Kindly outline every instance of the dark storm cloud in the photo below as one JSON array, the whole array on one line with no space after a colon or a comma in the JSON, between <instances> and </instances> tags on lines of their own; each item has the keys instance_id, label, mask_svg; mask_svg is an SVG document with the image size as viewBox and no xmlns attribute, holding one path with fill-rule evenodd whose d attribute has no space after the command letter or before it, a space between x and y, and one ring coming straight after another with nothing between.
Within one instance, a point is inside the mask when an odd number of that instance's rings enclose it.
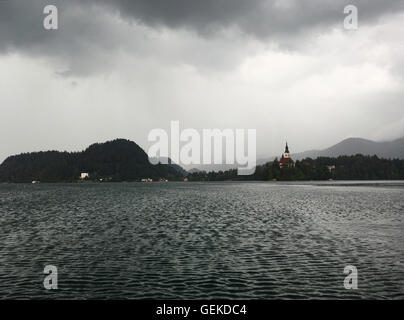
<instances>
[{"instance_id":1,"label":"dark storm cloud","mask_svg":"<svg viewBox=\"0 0 404 320\"><path fill-rule=\"evenodd\" d=\"M59 7L60 15L60 29L58 34L45 33L42 26L43 15L42 10L50 2L43 0L12 0L0 2L0 49L24 49L33 46L52 45L61 50L74 50L76 45L84 46L87 41L99 41L109 35L102 33L108 26L101 26L102 21L97 14L103 11L111 13L118 12L125 20L131 20L153 27L183 28L195 31L206 36L212 35L219 30L229 27L236 27L248 34L263 38L282 35L292 35L296 37L299 33L315 27L326 28L331 25L342 24L344 16L342 12L345 5L352 4L359 6L360 22L365 23L370 22L387 13L395 12L403 10L404 2L400 0L321 0L203 0L104 0L66 1L56 0L51 2ZM68 33L69 38L65 37Z\"/></svg>"},{"instance_id":2,"label":"dark storm cloud","mask_svg":"<svg viewBox=\"0 0 404 320\"><path fill-rule=\"evenodd\" d=\"M32 57L44 57L60 66L65 65L64 69L54 71L59 75L68 75L72 73L81 74L91 73L99 67L108 65L111 53L121 47L121 39L114 27L109 25L105 19L106 8L92 5L90 1L81 4L76 0L71 1L53 0L52 4L57 6L59 14L59 29L55 31L44 30L43 23L45 15L43 11L45 6L50 4L47 0L35 0L31 1L21 0L0 1L0 53L18 53Z\"/></svg>"},{"instance_id":3,"label":"dark storm cloud","mask_svg":"<svg viewBox=\"0 0 404 320\"><path fill-rule=\"evenodd\" d=\"M69 0L55 0L51 2L59 9L59 31L48 31L43 28L43 8L50 3L48 0L12 0L0 2L0 53L16 52L33 57L44 57L57 66L56 74L63 76L76 75L86 75L114 68L113 64L118 54L125 52L136 57L154 57L164 63L182 63L216 69L230 68L240 60L247 50L240 43L252 39L267 44L274 44L279 48L299 50L312 33L325 33L335 26L341 27L344 18L343 7L351 2L359 7L360 24L373 23L380 17L386 14L403 10L404 1L398 0L379 1L349 0L224 0L97 0ZM153 36L149 38L151 32L159 33L161 29L196 34L211 45L204 44L197 52L192 52L193 40L187 44L188 39L179 35L176 42L153 41ZM223 33L230 29L231 37L221 41ZM178 46L172 50L168 46ZM132 23L138 27L131 28Z\"/></svg>"},{"instance_id":4,"label":"dark storm cloud","mask_svg":"<svg viewBox=\"0 0 404 320\"><path fill-rule=\"evenodd\" d=\"M361 22L369 22L387 13L403 10L403 0L389 0L385 1L373 0L237 0L205 0L201 1L179 0L120 0L114 1L104 0L103 2L112 10L117 9L123 17L136 19L150 26L162 25L174 28L182 27L189 28L201 33L209 34L220 28L231 26L236 26L247 33L262 37L268 37L275 34L284 34L300 32L307 28L319 26L325 26L342 23L343 19L343 9L346 5L353 4L359 8Z\"/></svg>"}]
</instances>

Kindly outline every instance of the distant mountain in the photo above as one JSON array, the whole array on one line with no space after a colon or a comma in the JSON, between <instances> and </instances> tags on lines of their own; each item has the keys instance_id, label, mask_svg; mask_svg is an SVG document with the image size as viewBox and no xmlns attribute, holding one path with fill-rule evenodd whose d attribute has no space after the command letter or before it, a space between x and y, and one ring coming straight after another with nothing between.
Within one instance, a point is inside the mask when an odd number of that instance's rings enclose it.
<instances>
[{"instance_id":1,"label":"distant mountain","mask_svg":"<svg viewBox=\"0 0 404 320\"><path fill-rule=\"evenodd\" d=\"M315 159L319 157L330 157L349 156L359 154L372 156L376 154L379 158L392 159L404 159L404 137L391 141L377 142L370 140L359 138L348 138L326 149L320 150L310 150L298 153L293 153L293 149L291 155L294 160L301 160L307 158ZM273 160L277 157L279 159L282 152L280 152L279 156L275 156L268 158L264 158L257 160L257 164L263 164Z\"/></svg>"},{"instance_id":2,"label":"distant mountain","mask_svg":"<svg viewBox=\"0 0 404 320\"><path fill-rule=\"evenodd\" d=\"M133 181L145 178L160 179L158 178L173 179L180 179L183 177L178 168L174 168L170 165L160 164L154 165L150 163L147 154L134 142L123 139L117 139L103 143L97 143L90 146L84 151L71 153L54 151L27 153L8 157L0 166L0 182L29 182L36 180L43 182L66 182L77 181L82 173L89 173L89 180L118 181Z\"/></svg>"},{"instance_id":3,"label":"distant mountain","mask_svg":"<svg viewBox=\"0 0 404 320\"><path fill-rule=\"evenodd\" d=\"M359 154L372 156L376 154L379 158L392 159L404 159L404 138L397 139L393 141L377 142L360 138L348 138L335 145L323 150L313 150L300 153L292 154L293 159L300 160L305 158L330 157L346 156Z\"/></svg>"},{"instance_id":4,"label":"distant mountain","mask_svg":"<svg viewBox=\"0 0 404 320\"><path fill-rule=\"evenodd\" d=\"M187 169L188 173L195 173L195 170L200 172L202 171L209 172L214 171L216 172L229 170L237 168L237 164L202 164L198 165L192 164L193 165L183 166Z\"/></svg>"}]
</instances>

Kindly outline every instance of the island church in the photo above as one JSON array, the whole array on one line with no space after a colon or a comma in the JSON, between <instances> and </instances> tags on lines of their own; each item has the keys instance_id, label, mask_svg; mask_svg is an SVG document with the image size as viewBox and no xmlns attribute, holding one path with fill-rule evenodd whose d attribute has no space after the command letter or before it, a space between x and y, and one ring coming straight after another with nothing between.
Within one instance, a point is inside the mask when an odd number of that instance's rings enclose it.
<instances>
[{"instance_id":1,"label":"island church","mask_svg":"<svg viewBox=\"0 0 404 320\"><path fill-rule=\"evenodd\" d=\"M290 154L287 142L286 143L285 152L283 153L279 162L279 164L280 168L287 167L292 167L294 166L294 162L291 157Z\"/></svg>"}]
</instances>

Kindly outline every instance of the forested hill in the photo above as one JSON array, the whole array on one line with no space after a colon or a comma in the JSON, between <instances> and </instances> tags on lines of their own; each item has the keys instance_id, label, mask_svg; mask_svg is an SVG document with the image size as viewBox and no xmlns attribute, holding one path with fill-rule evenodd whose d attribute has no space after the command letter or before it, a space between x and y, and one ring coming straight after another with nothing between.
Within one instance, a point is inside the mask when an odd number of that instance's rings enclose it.
<instances>
[{"instance_id":1,"label":"forested hill","mask_svg":"<svg viewBox=\"0 0 404 320\"><path fill-rule=\"evenodd\" d=\"M0 182L30 182L36 180L43 182L71 182L79 180L80 174L84 172L89 173L90 180L117 181L135 181L144 178L148 178L157 179L162 178L175 180L183 178L183 174L176 168L170 165L160 164L154 165L149 162L147 154L134 142L123 139L117 139L103 143L97 143L90 146L85 150L81 152L62 152L54 151L27 153L8 157L0 166Z\"/></svg>"},{"instance_id":2,"label":"forested hill","mask_svg":"<svg viewBox=\"0 0 404 320\"><path fill-rule=\"evenodd\" d=\"M331 179L336 180L404 180L404 160L394 159L383 159L376 156L366 156L358 154L354 156L341 156L336 158L326 157L320 157L316 159L307 158L302 160L297 160L293 166L281 168L277 159L262 165L257 166L254 174L249 176L238 176L236 169L226 171L210 172L200 171L189 173L188 177L189 181L214 181L237 180L254 180L269 181L273 180L282 181L315 180L327 180Z\"/></svg>"}]
</instances>

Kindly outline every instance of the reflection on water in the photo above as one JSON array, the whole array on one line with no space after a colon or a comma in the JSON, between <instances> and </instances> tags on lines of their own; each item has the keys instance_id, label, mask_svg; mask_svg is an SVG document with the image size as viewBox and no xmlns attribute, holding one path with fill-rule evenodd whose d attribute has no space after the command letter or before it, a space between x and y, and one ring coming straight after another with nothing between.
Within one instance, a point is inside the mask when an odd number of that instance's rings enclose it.
<instances>
[{"instance_id":1,"label":"reflection on water","mask_svg":"<svg viewBox=\"0 0 404 320\"><path fill-rule=\"evenodd\" d=\"M148 183L0 185L0 298L131 298L191 299L202 298L243 298L247 299L298 298L404 298L404 183L368 183L329 182L323 183ZM49 292L43 288L43 267L48 264L57 265L59 273L59 290ZM348 291L343 288L344 268L347 264L358 267L358 291Z\"/></svg>"}]
</instances>

